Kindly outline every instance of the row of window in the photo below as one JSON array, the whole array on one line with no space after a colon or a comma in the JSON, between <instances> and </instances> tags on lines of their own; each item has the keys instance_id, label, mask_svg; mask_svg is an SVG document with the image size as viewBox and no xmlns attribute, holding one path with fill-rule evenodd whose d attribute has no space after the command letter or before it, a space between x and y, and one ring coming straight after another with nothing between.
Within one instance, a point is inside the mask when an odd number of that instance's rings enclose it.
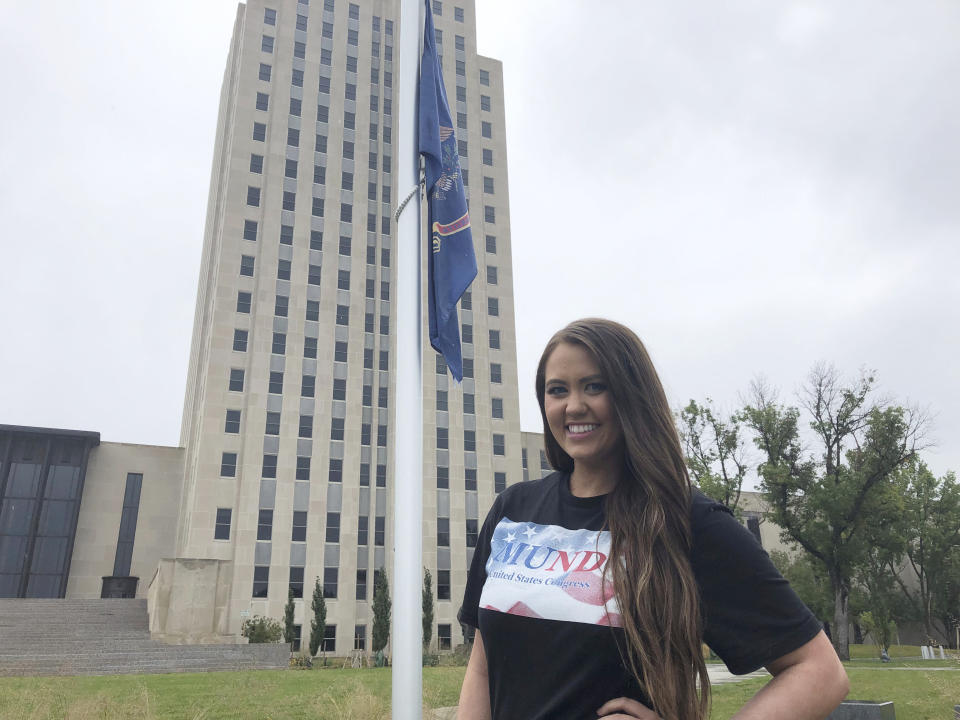
<instances>
[{"instance_id":1,"label":"row of window","mask_svg":"<svg viewBox=\"0 0 960 720\"><path fill-rule=\"evenodd\" d=\"M435 16L442 16L443 4L441 0L433 0L432 5L432 11ZM464 12L463 7L455 6L454 11L454 18L456 22L464 22Z\"/></svg>"},{"instance_id":2,"label":"row of window","mask_svg":"<svg viewBox=\"0 0 960 720\"><path fill-rule=\"evenodd\" d=\"M436 445L438 449L449 449L449 429L444 427L436 427ZM494 455L505 456L505 435L493 432L492 437ZM476 451L476 430L464 430L463 443L465 451L472 452Z\"/></svg>"},{"instance_id":3,"label":"row of window","mask_svg":"<svg viewBox=\"0 0 960 720\"><path fill-rule=\"evenodd\" d=\"M238 454L233 452L223 452L221 458L220 476L226 478L236 477ZM273 454L264 454L261 469L262 477L272 479L277 478L277 456ZM328 482L341 483L343 479L342 459L330 458L328 468ZM297 456L296 480L310 480L311 457ZM360 463L359 482L361 487L368 487L370 483L370 463ZM376 464L376 487L386 487L386 464ZM386 447L387 425L378 425L378 447ZM312 416L300 415L301 433L306 426L312 428ZM342 439L343 419L333 418L332 422L337 428L337 433L342 436L334 439ZM227 413L236 413L239 419L239 411L231 411Z\"/></svg>"},{"instance_id":4,"label":"row of window","mask_svg":"<svg viewBox=\"0 0 960 720\"><path fill-rule=\"evenodd\" d=\"M467 491L477 491L477 470L474 468L465 468L464 473L464 489ZM445 466L437 466L437 487L440 489L449 489L449 467ZM506 487L506 472L494 471L494 489L496 493L501 493Z\"/></svg>"}]
</instances>

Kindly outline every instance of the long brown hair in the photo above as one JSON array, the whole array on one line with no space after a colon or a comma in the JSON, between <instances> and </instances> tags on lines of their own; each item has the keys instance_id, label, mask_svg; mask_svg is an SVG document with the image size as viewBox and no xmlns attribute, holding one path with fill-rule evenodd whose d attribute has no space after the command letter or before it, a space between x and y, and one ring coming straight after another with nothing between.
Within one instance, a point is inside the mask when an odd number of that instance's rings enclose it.
<instances>
[{"instance_id":1,"label":"long brown hair","mask_svg":"<svg viewBox=\"0 0 960 720\"><path fill-rule=\"evenodd\" d=\"M624 465L620 479L605 501L606 522L612 538L607 567L611 572L627 640L626 664L653 704L653 710L666 720L705 720L709 706L709 681L701 650L702 622L698 590L690 560L692 541L690 523L691 486L670 407L657 374L642 342L629 328L609 320L592 318L574 321L551 337L541 357L536 374L536 392L543 418L546 455L555 469L572 473L575 464L550 432L544 409L546 362L560 343L580 344L593 356L603 375L624 437Z\"/></svg>"}]
</instances>

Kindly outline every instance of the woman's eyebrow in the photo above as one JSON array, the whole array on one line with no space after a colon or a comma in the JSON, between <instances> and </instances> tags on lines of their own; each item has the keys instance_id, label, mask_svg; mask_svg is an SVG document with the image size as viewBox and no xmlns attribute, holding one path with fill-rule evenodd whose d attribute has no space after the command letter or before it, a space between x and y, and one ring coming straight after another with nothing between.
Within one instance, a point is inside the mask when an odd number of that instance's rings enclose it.
<instances>
[{"instance_id":1,"label":"woman's eyebrow","mask_svg":"<svg viewBox=\"0 0 960 720\"><path fill-rule=\"evenodd\" d=\"M580 383L586 383L596 381L603 381L603 374L596 374L588 376L581 378Z\"/></svg>"}]
</instances>

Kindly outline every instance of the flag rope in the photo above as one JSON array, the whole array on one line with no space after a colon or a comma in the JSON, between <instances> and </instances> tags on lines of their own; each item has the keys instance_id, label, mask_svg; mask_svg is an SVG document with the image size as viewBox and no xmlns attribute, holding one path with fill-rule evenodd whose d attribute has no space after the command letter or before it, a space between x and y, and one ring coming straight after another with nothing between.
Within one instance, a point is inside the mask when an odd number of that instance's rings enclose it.
<instances>
[{"instance_id":1,"label":"flag rope","mask_svg":"<svg viewBox=\"0 0 960 720\"><path fill-rule=\"evenodd\" d=\"M399 204L394 214L394 218L395 222L399 222L400 216L408 203L414 196L418 190L424 191L425 187L425 175L423 167L421 165L419 182Z\"/></svg>"}]
</instances>

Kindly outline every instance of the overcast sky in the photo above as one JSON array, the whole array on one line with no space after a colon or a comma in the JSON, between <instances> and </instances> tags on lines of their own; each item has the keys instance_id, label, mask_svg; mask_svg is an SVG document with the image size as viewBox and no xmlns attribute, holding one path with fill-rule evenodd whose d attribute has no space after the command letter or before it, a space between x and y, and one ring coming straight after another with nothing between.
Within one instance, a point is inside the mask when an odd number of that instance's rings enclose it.
<instances>
[{"instance_id":1,"label":"overcast sky","mask_svg":"<svg viewBox=\"0 0 960 720\"><path fill-rule=\"evenodd\" d=\"M522 421L525 430L540 430L532 377L542 347L554 331L577 316L600 315L626 322L646 340L674 405L709 395L728 410L760 372L790 400L812 365L825 360L853 377L861 368L875 369L884 394L931 409L937 446L925 454L933 471L960 470L960 97L960 5L954 2L567 2L478 0L478 49L504 62L512 239ZM230 0L166 0L156 3L54 1L10 4L0 27L0 67L5 67L5 100L0 117L0 339L0 423L97 430L104 440L175 445L178 441L220 87L237 3Z\"/></svg>"}]
</instances>

